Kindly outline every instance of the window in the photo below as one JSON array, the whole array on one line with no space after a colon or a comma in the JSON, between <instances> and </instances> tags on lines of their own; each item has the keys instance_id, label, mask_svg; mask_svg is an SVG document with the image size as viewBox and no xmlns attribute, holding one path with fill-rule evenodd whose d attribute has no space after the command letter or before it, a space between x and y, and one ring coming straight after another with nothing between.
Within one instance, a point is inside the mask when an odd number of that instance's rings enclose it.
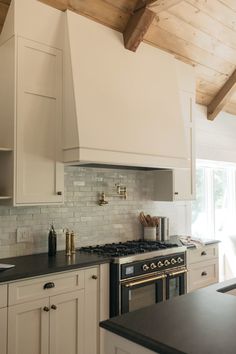
<instances>
[{"instance_id":1,"label":"window","mask_svg":"<svg viewBox=\"0 0 236 354\"><path fill-rule=\"evenodd\" d=\"M232 234L236 234L236 224L235 220L236 212L235 177L236 165L231 164L201 161L197 161L196 180L196 200L192 204L192 232L193 236L207 239L211 238L223 240L226 237Z\"/></svg>"}]
</instances>

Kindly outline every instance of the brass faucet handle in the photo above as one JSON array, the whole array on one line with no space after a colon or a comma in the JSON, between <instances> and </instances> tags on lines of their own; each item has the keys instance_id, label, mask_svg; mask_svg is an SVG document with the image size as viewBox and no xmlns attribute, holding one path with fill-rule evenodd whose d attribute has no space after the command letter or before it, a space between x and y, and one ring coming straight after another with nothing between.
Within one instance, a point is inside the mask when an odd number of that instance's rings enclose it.
<instances>
[{"instance_id":1,"label":"brass faucet handle","mask_svg":"<svg viewBox=\"0 0 236 354\"><path fill-rule=\"evenodd\" d=\"M105 198L105 194L106 193L102 192L101 197L99 200L98 204L101 206L107 205L108 203L108 202Z\"/></svg>"}]
</instances>

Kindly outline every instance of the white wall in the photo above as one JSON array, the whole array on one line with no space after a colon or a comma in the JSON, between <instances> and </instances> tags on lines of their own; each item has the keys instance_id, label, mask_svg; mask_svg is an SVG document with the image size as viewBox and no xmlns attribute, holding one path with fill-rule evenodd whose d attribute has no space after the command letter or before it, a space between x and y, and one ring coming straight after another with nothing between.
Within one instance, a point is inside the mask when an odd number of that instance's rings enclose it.
<instances>
[{"instance_id":1,"label":"white wall","mask_svg":"<svg viewBox=\"0 0 236 354\"><path fill-rule=\"evenodd\" d=\"M196 157L199 159L204 159L220 161L232 162L236 162L236 116L223 112L213 121L207 120L207 111L205 106L196 105Z\"/></svg>"}]
</instances>

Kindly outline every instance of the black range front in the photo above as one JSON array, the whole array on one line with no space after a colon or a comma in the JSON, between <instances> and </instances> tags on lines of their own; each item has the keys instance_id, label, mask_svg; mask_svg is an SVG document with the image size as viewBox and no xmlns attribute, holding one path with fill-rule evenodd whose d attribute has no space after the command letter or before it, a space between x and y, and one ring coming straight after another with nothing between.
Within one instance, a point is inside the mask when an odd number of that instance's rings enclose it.
<instances>
[{"instance_id":1,"label":"black range front","mask_svg":"<svg viewBox=\"0 0 236 354\"><path fill-rule=\"evenodd\" d=\"M183 294L186 292L186 252L182 252L169 255L163 256L121 264L117 263L111 263L110 282L110 316L113 317L121 314L139 309Z\"/></svg>"}]
</instances>

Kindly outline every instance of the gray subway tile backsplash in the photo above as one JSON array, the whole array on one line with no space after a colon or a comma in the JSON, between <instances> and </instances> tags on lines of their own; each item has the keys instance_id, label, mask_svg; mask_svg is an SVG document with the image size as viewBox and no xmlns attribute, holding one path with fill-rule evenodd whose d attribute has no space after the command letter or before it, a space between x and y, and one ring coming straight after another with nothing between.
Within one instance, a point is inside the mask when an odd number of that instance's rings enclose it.
<instances>
[{"instance_id":1,"label":"gray subway tile backsplash","mask_svg":"<svg viewBox=\"0 0 236 354\"><path fill-rule=\"evenodd\" d=\"M63 229L68 228L76 233L76 247L132 239L142 238L143 231L138 219L138 215L142 210L153 215L168 216L170 220L170 234L183 234L189 232L188 227L188 203L168 203L151 201L154 180L152 174L144 171L126 170L117 170L111 169L69 166L65 168L65 203L61 206L9 207L0 206L0 258L43 252L47 252L47 239L49 227L53 221L58 235L58 249L64 249L65 240ZM31 242L17 243L16 229L20 227L29 228ZM116 195L115 184L121 183L127 187L128 196L127 200L123 200ZM110 204L102 207L98 205L99 194L104 191Z\"/></svg>"}]
</instances>

